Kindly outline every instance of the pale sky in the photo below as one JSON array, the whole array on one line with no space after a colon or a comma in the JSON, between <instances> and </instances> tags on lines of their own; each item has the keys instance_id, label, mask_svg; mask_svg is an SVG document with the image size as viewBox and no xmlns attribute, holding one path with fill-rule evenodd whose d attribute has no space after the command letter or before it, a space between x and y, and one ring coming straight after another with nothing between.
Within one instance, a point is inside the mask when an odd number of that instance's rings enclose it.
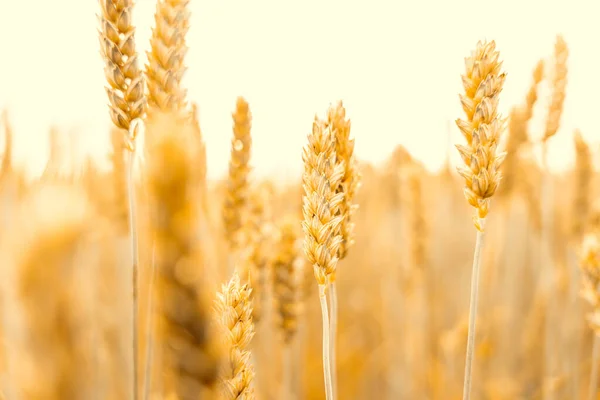
<instances>
[{"instance_id":1,"label":"pale sky","mask_svg":"<svg viewBox=\"0 0 600 400\"><path fill-rule=\"evenodd\" d=\"M567 167L572 161L572 131L579 127L596 148L600 132L599 105L600 81L598 48L600 4L597 0L505 0L501 1L467 0L408 1L404 0L305 0L296 2L277 0L191 0L191 28L188 35L187 73L184 83L189 90L189 100L199 104L201 126L207 143L209 175L216 178L226 172L231 134L231 113L238 95L248 98L253 114L253 163L259 175L294 176L302 170L301 153L315 113L323 114L331 102L344 100L356 140L357 157L374 162L382 161L399 142L433 170L442 164L446 155L448 122L462 116L457 94L461 89L462 62L480 39L495 40L508 75L501 99L501 111L506 115L511 105L522 102L531 81L531 73L538 59L551 57L556 34L562 33L570 48L567 96L561 127L552 144L550 155L554 168ZM0 109L7 106L15 129L15 160L35 174L42 170L48 153L48 127L54 123L76 138L80 149L101 160L109 149L109 121L102 60L99 51L96 14L100 8L95 0L42 0L14 1L0 0ZM145 62L156 1L138 0L134 11L138 48ZM545 90L532 127L541 129L548 98ZM452 122L452 141L463 141ZM453 160L459 159L454 149Z\"/></svg>"}]
</instances>

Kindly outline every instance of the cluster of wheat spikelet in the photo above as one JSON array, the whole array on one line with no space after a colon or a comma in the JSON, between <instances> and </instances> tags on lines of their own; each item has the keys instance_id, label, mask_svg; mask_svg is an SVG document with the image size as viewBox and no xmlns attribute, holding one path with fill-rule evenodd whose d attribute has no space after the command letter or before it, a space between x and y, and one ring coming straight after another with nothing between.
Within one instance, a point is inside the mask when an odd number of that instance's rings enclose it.
<instances>
[{"instance_id":1,"label":"cluster of wheat spikelet","mask_svg":"<svg viewBox=\"0 0 600 400\"><path fill-rule=\"evenodd\" d=\"M573 170L551 174L544 154L552 136L562 135L561 116L567 91L567 41L558 36L552 60L537 62L521 103L511 107L507 120L499 112L505 75L496 42L479 42L465 62L460 100L465 116L456 122L463 139L457 146L462 162L456 174L448 165L439 173L430 172L401 145L380 166L359 161L354 154L366 137L353 130L344 103L332 103L323 116L307 122L306 144L298 153L305 166L301 178L282 183L254 175L252 120L269 116L254 115L246 98L232 99L231 152L228 175L220 182L207 181L207 148L202 137L201 115L184 87L186 37L191 19L187 0L157 0L147 64L142 67L135 47L132 0L99 1L99 35L111 126L111 171L103 172L90 161L83 172L62 174L59 167L64 156L57 129L51 132L52 152L43 176L29 181L13 162L13 130L6 112L0 122L4 145L0 166L0 339L0 395L6 399L374 399L597 399L600 348L600 211L594 166L595 149L579 131L573 132L576 160ZM540 108L546 110L544 131L537 137L529 125ZM540 93L544 84L551 89L548 104ZM473 230L468 208L475 209Z\"/></svg>"}]
</instances>

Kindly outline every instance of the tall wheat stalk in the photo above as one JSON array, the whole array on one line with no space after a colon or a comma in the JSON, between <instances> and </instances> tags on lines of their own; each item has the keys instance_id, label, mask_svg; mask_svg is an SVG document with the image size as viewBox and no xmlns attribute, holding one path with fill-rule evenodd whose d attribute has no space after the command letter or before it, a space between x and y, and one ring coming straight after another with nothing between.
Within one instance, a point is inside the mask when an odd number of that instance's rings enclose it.
<instances>
[{"instance_id":1,"label":"tall wheat stalk","mask_svg":"<svg viewBox=\"0 0 600 400\"><path fill-rule=\"evenodd\" d=\"M126 140L125 136L130 130L132 121L143 116L145 111L146 101L144 94L144 80L141 71L138 67L138 57L135 45L135 28L132 23L133 0L100 0L101 12L100 20L101 28L99 32L101 48L105 64L105 74L108 84L106 90L109 101L109 113L114 124L118 128L124 130L123 140ZM138 355L137 286L138 276L135 232L130 231L130 235L132 251L132 304L133 312L132 316L133 386L133 399L138 400ZM130 215L130 227L135 222L134 217ZM130 195L130 209L134 209L132 197ZM114 155L122 158L122 152Z\"/></svg>"},{"instance_id":2,"label":"tall wheat stalk","mask_svg":"<svg viewBox=\"0 0 600 400\"><path fill-rule=\"evenodd\" d=\"M330 325L326 291L331 275L335 273L338 260L338 253L343 239L339 233L343 219L339 214L340 206L343 200L343 193L336 193L336 189L342 180L344 173L344 165L337 162L335 150L335 135L327 124L315 117L312 133L308 135L308 142L303 151L304 171L302 180L304 189L303 210L304 250L309 262L313 266L315 277L319 286L319 295L322 315L323 331L323 362L326 399L333 400L333 393L330 358Z\"/></svg>"},{"instance_id":3,"label":"tall wheat stalk","mask_svg":"<svg viewBox=\"0 0 600 400\"><path fill-rule=\"evenodd\" d=\"M458 168L458 172L465 180L464 194L469 204L475 208L477 212L473 219L477 232L472 271L468 334L463 393L463 400L470 400L472 381L472 364L474 355L481 256L484 243L484 234L485 220L489 211L490 199L495 193L501 178L499 169L506 155L505 153L496 154L499 140L505 126L505 121L497 113L499 97L506 75L500 72L499 52L495 48L495 41L478 43L476 49L465 61L466 72L462 77L465 94L460 96L462 107L466 115L466 120L457 119L456 123L467 142L468 146L456 145L457 149L466 165Z\"/></svg>"}]
</instances>

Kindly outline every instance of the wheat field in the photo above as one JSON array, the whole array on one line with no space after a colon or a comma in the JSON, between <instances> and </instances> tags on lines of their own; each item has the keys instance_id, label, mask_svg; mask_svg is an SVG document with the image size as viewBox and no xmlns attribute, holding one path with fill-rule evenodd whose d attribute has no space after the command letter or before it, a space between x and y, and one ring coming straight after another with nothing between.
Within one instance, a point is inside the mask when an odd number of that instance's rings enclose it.
<instances>
[{"instance_id":1,"label":"wheat field","mask_svg":"<svg viewBox=\"0 0 600 400\"><path fill-rule=\"evenodd\" d=\"M70 147L60 141L60 127L49 131L50 152L42 175L31 177L14 160L15 138L20 135L6 109L0 118L0 329L0 398L7 400L375 399L552 400L598 399L600 353L600 211L595 164L597 150L578 130L571 132L561 126L571 67L568 39L557 33L553 49L529 67L531 75L518 103L508 105L508 115L502 115L503 87L512 74L504 65L503 48L491 38L473 37L471 53L453 55L465 62L455 103L463 110L433 146L447 148L442 168L434 173L399 141L379 164L363 160L356 154L369 135L352 130L352 116L341 97L314 106L315 119L305 121L304 145L296 150L303 171L285 180L257 175L252 103L242 96L231 99L230 149L227 174L211 179L201 109L185 88L187 37L191 24L190 0L157 0L146 62L137 47L134 0L101 0L97 3L99 63L105 82L110 169L101 169L91 157L81 168L61 169ZM549 168L548 146L559 136L569 136L575 150L574 166L558 171ZM532 119L543 121L543 129L532 129Z\"/></svg>"}]
</instances>

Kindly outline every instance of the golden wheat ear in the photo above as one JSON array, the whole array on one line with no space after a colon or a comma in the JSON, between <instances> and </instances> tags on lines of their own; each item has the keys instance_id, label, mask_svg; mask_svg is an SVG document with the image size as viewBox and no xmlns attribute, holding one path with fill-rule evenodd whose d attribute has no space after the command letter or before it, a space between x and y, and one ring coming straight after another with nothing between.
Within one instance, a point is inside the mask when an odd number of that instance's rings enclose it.
<instances>
[{"instance_id":1,"label":"golden wheat ear","mask_svg":"<svg viewBox=\"0 0 600 400\"><path fill-rule=\"evenodd\" d=\"M244 399L251 400L255 399L253 384L255 374L251 361L250 343L254 335L254 325L252 320L251 289L248 284L242 284L238 275L235 272L233 278L226 284L222 286L221 292L217 294L217 299L215 305L216 318L218 319L228 352L227 360L223 365L221 372L221 399L226 400Z\"/></svg>"},{"instance_id":2,"label":"golden wheat ear","mask_svg":"<svg viewBox=\"0 0 600 400\"><path fill-rule=\"evenodd\" d=\"M185 37L189 28L190 12L188 8L189 0L158 0L156 4L155 25L152 31L151 49L148 53L148 63L146 67L146 73L148 88L148 101L151 112L155 109L165 111L182 110L187 108L186 96L188 92L181 86L181 81L186 70L185 63L185 56L187 52L187 47Z\"/></svg>"}]
</instances>

